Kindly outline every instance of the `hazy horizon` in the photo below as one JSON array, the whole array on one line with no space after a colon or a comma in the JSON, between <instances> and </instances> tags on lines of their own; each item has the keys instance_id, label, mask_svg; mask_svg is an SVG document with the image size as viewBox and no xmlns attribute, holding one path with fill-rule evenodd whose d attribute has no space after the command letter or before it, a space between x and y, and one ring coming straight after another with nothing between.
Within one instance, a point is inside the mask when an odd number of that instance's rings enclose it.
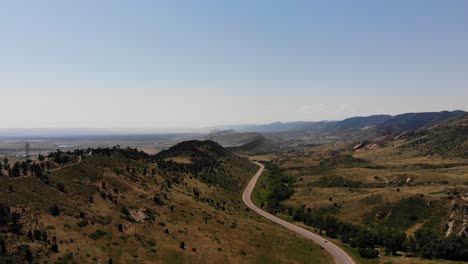
<instances>
[{"instance_id":1,"label":"hazy horizon","mask_svg":"<svg viewBox=\"0 0 468 264\"><path fill-rule=\"evenodd\" d=\"M227 130L252 131L246 128L277 123L302 122L335 122L344 120L349 118L360 117L365 117L369 115L362 115L360 116L349 116L343 119L329 120L297 120L283 121L279 120L274 122L268 123L233 124L221 124L209 126L179 127L159 127L155 126L151 127L72 127L16 127L8 128L0 127L0 137L13 137L11 136L26 137L32 136L39 137L45 137L50 136L54 137L69 136L91 136L106 135L157 134L188 134L192 133L197 134L202 134L209 133L215 130ZM467 111L460 109L455 109L453 110L444 110L436 111L434 112L451 111ZM394 114L384 114L393 116L408 113L398 113ZM407 112L410 113L417 113L415 112Z\"/></svg>"},{"instance_id":2,"label":"hazy horizon","mask_svg":"<svg viewBox=\"0 0 468 264\"><path fill-rule=\"evenodd\" d=\"M467 17L468 5L467 1L383 1L323 2L237 1L233 2L203 1L181 3L177 1L164 2L90 1L69 2L57 1L23 1L5 3L0 11L0 30L3 34L0 50L1 105L4 112L0 128L91 128L96 129L117 128L199 128L240 124L267 124L272 122L338 120L356 116L449 110L468 110L468 50Z\"/></svg>"}]
</instances>

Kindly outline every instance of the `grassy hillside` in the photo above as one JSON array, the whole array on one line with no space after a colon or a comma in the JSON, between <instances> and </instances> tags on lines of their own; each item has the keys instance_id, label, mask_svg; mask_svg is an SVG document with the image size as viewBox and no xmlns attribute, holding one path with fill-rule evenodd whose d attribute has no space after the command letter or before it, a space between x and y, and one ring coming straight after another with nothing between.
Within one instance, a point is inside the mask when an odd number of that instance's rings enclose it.
<instances>
[{"instance_id":1,"label":"grassy hillside","mask_svg":"<svg viewBox=\"0 0 468 264\"><path fill-rule=\"evenodd\" d=\"M461 111L444 111L440 112L413 113L397 115L385 122L377 126L377 130L381 133L386 134L398 134L407 131L411 130L415 130L425 128L436 125L447 120L463 116L467 112Z\"/></svg>"},{"instance_id":2,"label":"grassy hillside","mask_svg":"<svg viewBox=\"0 0 468 264\"><path fill-rule=\"evenodd\" d=\"M366 257L374 256L373 249L377 250L380 257L375 263L382 263L388 261L395 263L408 263L408 259L400 256L417 256L421 258L413 258L414 263L432 263L428 258L443 258L455 260L467 260L468 256L462 248L468 245L466 223L468 216L465 209L467 205L468 189L467 159L460 155L425 155L420 148L406 148L407 142L414 142L415 138L384 141L375 148L365 148L356 152L346 141L331 145L313 146L309 147L305 144L291 151L277 153L270 159L282 174L279 179L266 176L260 180L256 195L258 204L285 218L310 226L332 238L338 239L351 247L351 252ZM444 131L450 123L450 129L464 129L462 119L456 119L428 130L424 135ZM464 151L468 148L461 144L458 149L452 146L449 150ZM288 196L281 196L286 185L288 189ZM427 245L426 239L436 242ZM446 137L457 139L451 134ZM417 147L424 147L421 142ZM368 260L361 259L364 263Z\"/></svg>"},{"instance_id":3,"label":"grassy hillside","mask_svg":"<svg viewBox=\"0 0 468 264\"><path fill-rule=\"evenodd\" d=\"M468 158L468 115L461 116L463 117L450 120L434 127L416 133L409 138L409 142L403 146L403 150L416 150L421 155L438 155L446 157L455 157Z\"/></svg>"},{"instance_id":4,"label":"grassy hillside","mask_svg":"<svg viewBox=\"0 0 468 264\"><path fill-rule=\"evenodd\" d=\"M207 136L206 137L207 140L210 140L215 142L225 147L235 147L243 145L250 142L259 136L262 136L258 133L254 132L239 132L232 130L223 130L225 131L221 131L214 133L212 133Z\"/></svg>"},{"instance_id":5,"label":"grassy hillside","mask_svg":"<svg viewBox=\"0 0 468 264\"><path fill-rule=\"evenodd\" d=\"M62 153L60 157L69 156L71 163L54 163L56 154L44 159L42 163L50 162L52 169L45 169L41 177L26 172L14 177L1 176L0 181L0 258L2 263L35 263L41 261L52 263L258 263L331 263L330 257L319 248L305 239L299 238L247 210L240 199L243 187L258 168L244 158L237 157L212 141L189 141L177 145L155 156L151 156L133 149L95 149L73 153Z\"/></svg>"},{"instance_id":6,"label":"grassy hillside","mask_svg":"<svg viewBox=\"0 0 468 264\"><path fill-rule=\"evenodd\" d=\"M234 147L228 149L236 153L244 155L258 155L267 154L278 151L279 149L279 144L270 139L265 137L265 136L258 134L248 142L240 146Z\"/></svg>"}]
</instances>

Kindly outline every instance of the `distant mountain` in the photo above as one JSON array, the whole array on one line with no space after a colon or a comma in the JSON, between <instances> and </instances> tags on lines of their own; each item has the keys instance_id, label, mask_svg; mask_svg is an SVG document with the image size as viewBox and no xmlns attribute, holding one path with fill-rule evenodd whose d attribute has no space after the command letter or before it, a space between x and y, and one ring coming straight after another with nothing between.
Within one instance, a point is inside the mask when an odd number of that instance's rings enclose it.
<instances>
[{"instance_id":1,"label":"distant mountain","mask_svg":"<svg viewBox=\"0 0 468 264\"><path fill-rule=\"evenodd\" d=\"M298 121L293 122L277 122L269 124L261 125L255 125L243 127L238 129L239 131L248 132L246 131L253 132L261 132L265 133L272 132L301 131L319 132L324 130L330 126L338 122L336 121L322 121L316 122Z\"/></svg>"},{"instance_id":2,"label":"distant mountain","mask_svg":"<svg viewBox=\"0 0 468 264\"><path fill-rule=\"evenodd\" d=\"M463 116L466 112L458 110L450 112L449 111L435 112L411 113L407 113L395 116L383 123L377 126L377 131L382 134L398 134L407 131L421 129L430 127L436 125L449 119L455 118Z\"/></svg>"},{"instance_id":3,"label":"distant mountain","mask_svg":"<svg viewBox=\"0 0 468 264\"><path fill-rule=\"evenodd\" d=\"M465 114L466 112L458 110L450 112L448 111L437 112L407 113L394 116L388 115L378 115L353 117L339 121L326 121L310 122L306 121L286 122L278 122L261 125L249 125L236 127L236 131L247 132L254 132L265 133L280 132L303 131L315 133L329 133L349 132L350 130L365 129L370 129L369 134L381 135L384 134L398 134L405 131L426 128L435 125L452 118L456 118Z\"/></svg>"},{"instance_id":4,"label":"distant mountain","mask_svg":"<svg viewBox=\"0 0 468 264\"><path fill-rule=\"evenodd\" d=\"M274 151L278 149L278 142L269 138L267 138L263 135L257 132L238 132L234 130L225 130L210 134L203 139L213 141L230 150L237 153L242 154L251 154L249 155L269 153Z\"/></svg>"},{"instance_id":5,"label":"distant mountain","mask_svg":"<svg viewBox=\"0 0 468 264\"><path fill-rule=\"evenodd\" d=\"M330 128L337 130L355 129L364 128L375 126L383 123L392 119L392 115L371 115L373 116L361 117L354 117L350 118L337 122L331 127Z\"/></svg>"},{"instance_id":6,"label":"distant mountain","mask_svg":"<svg viewBox=\"0 0 468 264\"><path fill-rule=\"evenodd\" d=\"M260 134L256 134L258 135L251 140L251 141L239 146L227 148L230 150L236 153L242 154L255 155L264 154L273 152L278 151L279 147L278 143Z\"/></svg>"},{"instance_id":7,"label":"distant mountain","mask_svg":"<svg viewBox=\"0 0 468 264\"><path fill-rule=\"evenodd\" d=\"M241 133L234 130L226 130L222 131L219 131L215 133L212 133L203 138L209 140L216 142L224 147L230 147L239 146L247 143L259 136L259 134L255 132L245 132Z\"/></svg>"}]
</instances>

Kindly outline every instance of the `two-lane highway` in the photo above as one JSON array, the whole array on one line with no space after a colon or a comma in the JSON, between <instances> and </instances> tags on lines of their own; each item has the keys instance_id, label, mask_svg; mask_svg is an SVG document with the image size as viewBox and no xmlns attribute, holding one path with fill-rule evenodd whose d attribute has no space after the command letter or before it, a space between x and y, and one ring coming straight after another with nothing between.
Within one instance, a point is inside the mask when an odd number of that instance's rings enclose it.
<instances>
[{"instance_id":1,"label":"two-lane highway","mask_svg":"<svg viewBox=\"0 0 468 264\"><path fill-rule=\"evenodd\" d=\"M270 220L290 230L307 238L312 240L319 245L331 255L337 264L355 264L354 260L344 251L339 247L327 239L320 236L305 229L288 222L277 217L261 209L254 204L251 200L251 195L255 187L256 183L258 179L264 171L264 167L261 163L254 162L261 167L251 180L245 190L242 196L243 202L251 209L257 213Z\"/></svg>"}]
</instances>

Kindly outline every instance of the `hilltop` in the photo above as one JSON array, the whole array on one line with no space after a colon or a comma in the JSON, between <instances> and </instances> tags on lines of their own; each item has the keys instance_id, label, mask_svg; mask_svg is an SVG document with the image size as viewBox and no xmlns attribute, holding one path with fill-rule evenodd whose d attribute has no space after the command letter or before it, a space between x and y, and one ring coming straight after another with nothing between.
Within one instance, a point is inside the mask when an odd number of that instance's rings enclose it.
<instances>
[{"instance_id":1,"label":"hilltop","mask_svg":"<svg viewBox=\"0 0 468 264\"><path fill-rule=\"evenodd\" d=\"M252 172L255 172L255 166L244 158L240 158L218 144L210 140L204 141L193 140L180 143L161 152L154 156L159 169L171 171L173 177L177 177L181 174L188 174L197 179L214 186L220 186L228 190L239 192L245 184Z\"/></svg>"}]
</instances>

